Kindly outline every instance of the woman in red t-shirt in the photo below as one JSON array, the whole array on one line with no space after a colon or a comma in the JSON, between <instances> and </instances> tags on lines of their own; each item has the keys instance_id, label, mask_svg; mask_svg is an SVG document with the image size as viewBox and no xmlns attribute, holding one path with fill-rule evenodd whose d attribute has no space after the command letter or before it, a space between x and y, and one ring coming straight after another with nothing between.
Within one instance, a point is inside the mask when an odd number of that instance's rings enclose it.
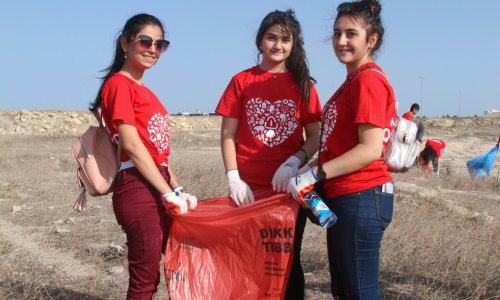
<instances>
[{"instance_id":1,"label":"woman in red t-shirt","mask_svg":"<svg viewBox=\"0 0 500 300\"><path fill-rule=\"evenodd\" d=\"M262 59L260 64L237 74L232 78L222 96L216 109L217 113L223 116L221 132L221 147L229 188L229 195L238 206L245 205L255 201L253 191L258 190L268 190L278 192L286 192L288 182L316 151L319 140L319 128L321 113L321 106L310 76L304 49L300 25L292 10L271 12L262 21L255 40L259 55ZM296 225L294 239L294 258L285 298L295 297L304 298L304 277L300 264L300 245L306 221L305 211L300 207Z\"/></svg>"},{"instance_id":2,"label":"woman in red t-shirt","mask_svg":"<svg viewBox=\"0 0 500 300\"><path fill-rule=\"evenodd\" d=\"M439 175L440 168L439 159L444 152L446 145L444 141L440 139L429 139L426 143L424 149L420 153L418 158L418 162L420 167L423 171L425 175L433 175L431 174ZM432 163L433 169L430 169L430 163Z\"/></svg>"},{"instance_id":3,"label":"woman in red t-shirt","mask_svg":"<svg viewBox=\"0 0 500 300\"><path fill-rule=\"evenodd\" d=\"M331 292L335 299L380 299L380 292L378 283L380 246L384 230L392 220L393 202L393 188L391 176L388 172L382 156L382 150L396 124L396 113L394 92L381 68L373 60L373 55L381 47L384 31L380 16L381 6L377 0L365 0L340 4L337 9L338 13L333 28L333 49L340 62L346 65L347 73L346 81L325 105L320 136L321 141L319 163L310 170L290 180L289 190L298 201L302 203L304 195L313 189L316 182L321 181L324 189L324 201L337 216L339 220L327 230L327 242L331 279Z\"/></svg>"},{"instance_id":4,"label":"woman in red t-shirt","mask_svg":"<svg viewBox=\"0 0 500 300\"><path fill-rule=\"evenodd\" d=\"M107 73L103 79L95 100L91 104L90 111L101 109L102 115L112 140L121 146L120 168L113 190L112 200L115 217L127 236L129 271L130 276L127 299L151 299L160 281L159 263L165 248L169 225L171 221L168 210L174 214L185 213L197 206L197 198L185 192L178 182L168 161L171 137L171 124L168 113L154 93L149 90L142 82L144 72L155 65L164 51L168 48L169 42L164 39L164 30L162 24L156 17L146 14L139 14L130 18L126 23L115 43L116 47L115 55L112 65L106 69Z\"/></svg>"}]
</instances>

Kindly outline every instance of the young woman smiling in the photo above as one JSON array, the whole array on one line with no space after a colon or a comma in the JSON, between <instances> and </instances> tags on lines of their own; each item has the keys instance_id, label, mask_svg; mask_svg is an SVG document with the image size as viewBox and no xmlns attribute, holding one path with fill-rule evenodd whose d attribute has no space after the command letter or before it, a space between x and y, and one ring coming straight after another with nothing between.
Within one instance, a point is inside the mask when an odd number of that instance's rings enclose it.
<instances>
[{"instance_id":1,"label":"young woman smiling","mask_svg":"<svg viewBox=\"0 0 500 300\"><path fill-rule=\"evenodd\" d=\"M380 294L378 281L379 269L380 246L384 230L392 220L393 204L393 183L382 156L383 147L395 125L396 118L395 99L393 90L381 68L373 60L374 53L381 47L384 33L380 15L381 6L377 0L365 0L343 3L338 6L333 31L333 49L339 61L346 66L347 75L346 80L325 105L321 130L319 163L310 170L290 180L289 190L297 200L302 201L303 196L312 189L318 181L322 183L325 195L325 202L338 218L337 223L327 230L327 242L331 279L331 292L335 299L380 299Z\"/></svg>"},{"instance_id":2,"label":"young woman smiling","mask_svg":"<svg viewBox=\"0 0 500 300\"><path fill-rule=\"evenodd\" d=\"M255 43L258 51L259 65L243 71L233 77L223 94L216 109L217 113L223 116L221 132L221 147L229 188L229 194L237 206L247 205L255 201L253 190L268 190L276 192L286 192L289 179L297 174L299 170L317 150L319 139L319 130L321 107L307 64L300 25L292 10L271 12L262 20L256 36ZM300 250L302 237L306 222L305 209L299 208L294 237L294 258L285 299L304 299L304 277L300 262Z\"/></svg>"},{"instance_id":3,"label":"young woman smiling","mask_svg":"<svg viewBox=\"0 0 500 300\"><path fill-rule=\"evenodd\" d=\"M146 14L139 14L132 17L127 21L115 43L116 47L112 65L107 68L97 95L90 108L93 111L101 108L102 115L113 141L119 144L123 151L120 158L120 168L112 195L114 215L127 236L129 271L130 276L127 299L151 299L160 281L159 263L165 247L172 214L186 213L197 206L197 199L183 190L174 174L168 159L170 153L171 125L167 111L154 93L145 86L142 80L144 72L155 65L163 52L167 50L169 42L164 39L164 30L162 24L156 17Z\"/></svg>"}]
</instances>

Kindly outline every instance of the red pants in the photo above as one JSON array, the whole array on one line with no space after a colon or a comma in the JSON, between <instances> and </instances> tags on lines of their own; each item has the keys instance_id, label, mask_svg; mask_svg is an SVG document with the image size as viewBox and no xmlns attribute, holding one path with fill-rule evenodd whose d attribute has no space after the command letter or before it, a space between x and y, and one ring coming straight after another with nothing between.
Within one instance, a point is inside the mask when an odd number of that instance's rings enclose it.
<instances>
[{"instance_id":1,"label":"red pants","mask_svg":"<svg viewBox=\"0 0 500 300\"><path fill-rule=\"evenodd\" d=\"M118 223L126 234L128 250L129 272L129 285L126 299L152 299L152 295L156 292L160 279L160 264L161 256L164 252L169 229L171 225L171 219L167 208L158 192L142 177L135 167L120 171L112 195L114 212ZM159 169L168 183L169 179L166 167Z\"/></svg>"}]
</instances>

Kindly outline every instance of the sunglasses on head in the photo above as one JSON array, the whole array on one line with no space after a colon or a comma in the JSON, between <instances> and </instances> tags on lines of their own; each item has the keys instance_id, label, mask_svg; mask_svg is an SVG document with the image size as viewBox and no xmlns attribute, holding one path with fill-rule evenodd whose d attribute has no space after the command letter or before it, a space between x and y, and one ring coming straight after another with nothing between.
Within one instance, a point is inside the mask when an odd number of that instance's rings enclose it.
<instances>
[{"instance_id":1,"label":"sunglasses on head","mask_svg":"<svg viewBox=\"0 0 500 300\"><path fill-rule=\"evenodd\" d=\"M161 52L162 53L166 51L170 44L171 43L167 40L162 39L154 41L153 40L152 38L146 35L139 35L138 38L140 46L145 49L149 49L154 44L156 47L157 51Z\"/></svg>"}]
</instances>

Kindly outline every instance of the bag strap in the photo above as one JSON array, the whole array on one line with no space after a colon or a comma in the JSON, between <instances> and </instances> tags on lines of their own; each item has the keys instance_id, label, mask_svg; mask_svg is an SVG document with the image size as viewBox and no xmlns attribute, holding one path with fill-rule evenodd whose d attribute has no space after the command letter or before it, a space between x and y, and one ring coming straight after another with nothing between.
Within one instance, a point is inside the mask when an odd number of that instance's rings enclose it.
<instances>
[{"instance_id":1,"label":"bag strap","mask_svg":"<svg viewBox=\"0 0 500 300\"><path fill-rule=\"evenodd\" d=\"M104 128L106 127L104 121L103 123L103 118L101 113L98 108L94 110L91 110L92 113L96 119L99 124L99 127ZM118 141L117 144L117 150L116 155L118 168L120 167L121 161L121 151L122 153L121 145Z\"/></svg>"},{"instance_id":2,"label":"bag strap","mask_svg":"<svg viewBox=\"0 0 500 300\"><path fill-rule=\"evenodd\" d=\"M97 109L93 110L91 110L92 113L96 119L99 125L99 126L104 128L105 127L102 119L103 119L101 114L99 110Z\"/></svg>"},{"instance_id":3,"label":"bag strap","mask_svg":"<svg viewBox=\"0 0 500 300\"><path fill-rule=\"evenodd\" d=\"M322 146L322 142L324 131L324 116L327 111L330 107L335 102L345 89L355 78L358 74L366 70L373 69L375 68L371 64L360 69L347 78L347 79L341 86L329 101L327 102L323 111L322 121L321 124L319 142L318 156L317 160L317 164L319 167L320 162L320 158Z\"/></svg>"}]
</instances>

